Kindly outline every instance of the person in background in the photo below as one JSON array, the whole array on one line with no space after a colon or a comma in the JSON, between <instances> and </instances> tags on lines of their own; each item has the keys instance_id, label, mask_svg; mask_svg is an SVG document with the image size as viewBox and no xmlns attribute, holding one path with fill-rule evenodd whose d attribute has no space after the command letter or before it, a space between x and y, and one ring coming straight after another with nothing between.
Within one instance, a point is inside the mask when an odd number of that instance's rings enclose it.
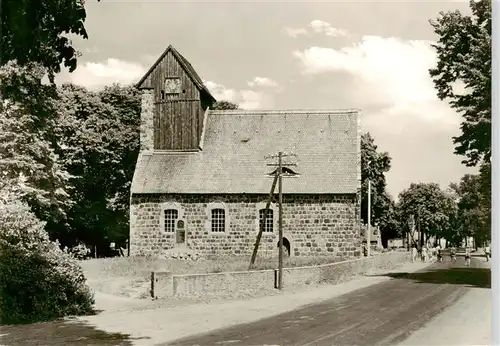
<instances>
[{"instance_id":1,"label":"person in background","mask_svg":"<svg viewBox=\"0 0 500 346\"><path fill-rule=\"evenodd\" d=\"M412 262L415 262L417 257L417 250L415 246L416 245L413 245L412 250Z\"/></svg>"},{"instance_id":2,"label":"person in background","mask_svg":"<svg viewBox=\"0 0 500 346\"><path fill-rule=\"evenodd\" d=\"M452 262L456 262L456 248L454 247L453 246L450 250L451 263Z\"/></svg>"},{"instance_id":3,"label":"person in background","mask_svg":"<svg viewBox=\"0 0 500 346\"><path fill-rule=\"evenodd\" d=\"M426 263L428 259L428 251L426 247L424 246L422 249L422 259L424 263Z\"/></svg>"},{"instance_id":4,"label":"person in background","mask_svg":"<svg viewBox=\"0 0 500 346\"><path fill-rule=\"evenodd\" d=\"M484 252L485 250L485 254L486 260L488 262L491 255L491 251L489 246L486 246Z\"/></svg>"},{"instance_id":5,"label":"person in background","mask_svg":"<svg viewBox=\"0 0 500 346\"><path fill-rule=\"evenodd\" d=\"M437 258L438 262L442 263L443 261L442 251L440 246L438 244L437 251Z\"/></svg>"},{"instance_id":6,"label":"person in background","mask_svg":"<svg viewBox=\"0 0 500 346\"><path fill-rule=\"evenodd\" d=\"M471 264L471 251L469 247L466 247L465 252L465 264L466 266L470 266Z\"/></svg>"}]
</instances>

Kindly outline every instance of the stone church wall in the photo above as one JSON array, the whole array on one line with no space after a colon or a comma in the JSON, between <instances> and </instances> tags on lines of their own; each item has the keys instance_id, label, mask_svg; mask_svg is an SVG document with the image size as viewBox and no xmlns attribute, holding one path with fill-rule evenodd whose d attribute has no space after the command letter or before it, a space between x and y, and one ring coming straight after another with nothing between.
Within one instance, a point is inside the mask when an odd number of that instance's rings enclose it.
<instances>
[{"instance_id":1,"label":"stone church wall","mask_svg":"<svg viewBox=\"0 0 500 346\"><path fill-rule=\"evenodd\" d=\"M267 196L255 195L133 195L131 199L130 216L130 245L131 255L159 255L168 250L178 247L185 247L203 255L251 255L258 231L259 219L259 210L264 208ZM283 195L283 225L284 237L289 241L291 256L334 256L339 258L360 257L361 244L359 230L359 213L356 195ZM278 231L278 207L273 203L273 232L263 233L258 255L277 255ZM178 220L182 220L185 233L185 243L178 244L178 229L172 232L165 231L164 209L177 209ZM213 209L225 209L225 232L212 232L211 214Z\"/></svg>"}]
</instances>

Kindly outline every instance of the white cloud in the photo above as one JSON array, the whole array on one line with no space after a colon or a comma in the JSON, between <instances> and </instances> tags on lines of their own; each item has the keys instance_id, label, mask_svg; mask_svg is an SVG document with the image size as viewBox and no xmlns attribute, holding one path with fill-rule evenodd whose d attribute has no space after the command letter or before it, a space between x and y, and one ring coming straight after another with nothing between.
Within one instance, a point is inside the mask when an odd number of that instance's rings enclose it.
<instances>
[{"instance_id":1,"label":"white cloud","mask_svg":"<svg viewBox=\"0 0 500 346\"><path fill-rule=\"evenodd\" d=\"M74 84L83 86L91 90L98 90L113 83L119 83L123 85L128 85L136 82L145 74L147 69L142 64L114 59L110 58L103 62L87 62L79 66L75 72L67 75L64 79ZM273 104L273 100L271 96L259 91L249 90L237 90L225 87L225 86L212 81L204 81L207 87L217 100L225 100L236 103L243 109L256 109L265 107L269 107ZM271 79L264 77L256 77L247 84L252 87L261 87L274 88L279 87L277 83ZM143 57L143 61L151 57Z\"/></svg>"},{"instance_id":2,"label":"white cloud","mask_svg":"<svg viewBox=\"0 0 500 346\"><path fill-rule=\"evenodd\" d=\"M211 81L204 81L205 86L207 87L216 99L220 100L224 100L234 102L233 100L237 99L238 93L233 89L229 89L222 85Z\"/></svg>"},{"instance_id":3,"label":"white cloud","mask_svg":"<svg viewBox=\"0 0 500 346\"><path fill-rule=\"evenodd\" d=\"M146 70L142 65L136 63L124 61L117 59L110 58L103 62L87 62L80 66L72 73L68 77L72 83L83 86L91 90L96 90L113 83L118 83L126 85L136 82L145 74Z\"/></svg>"},{"instance_id":4,"label":"white cloud","mask_svg":"<svg viewBox=\"0 0 500 346\"><path fill-rule=\"evenodd\" d=\"M399 39L374 36L364 36L360 42L351 46L338 49L319 47L311 47L303 51L296 51L292 54L301 61L304 74L312 75L330 72L346 72L353 76L357 94L364 104L380 104L387 105L383 112L392 116L405 116L412 115L432 121L437 120L455 124L460 120L443 102L438 100L433 84L428 72L429 68L435 67L436 55L429 41L404 41Z\"/></svg>"},{"instance_id":5,"label":"white cloud","mask_svg":"<svg viewBox=\"0 0 500 346\"><path fill-rule=\"evenodd\" d=\"M328 36L333 36L338 37L343 36L347 36L349 35L347 31L345 30L332 27L330 23L320 20L314 20L310 22L309 26L314 32L318 33L322 33Z\"/></svg>"},{"instance_id":6,"label":"white cloud","mask_svg":"<svg viewBox=\"0 0 500 346\"><path fill-rule=\"evenodd\" d=\"M253 87L269 87L273 88L278 87L278 83L271 79L266 77L258 77L258 76L253 79L254 80L247 82L248 86Z\"/></svg>"},{"instance_id":7,"label":"white cloud","mask_svg":"<svg viewBox=\"0 0 500 346\"><path fill-rule=\"evenodd\" d=\"M257 92L250 90L243 90L241 91L240 92L240 100L238 101L237 102L242 109L253 109L266 108L265 103L266 105L266 98L264 94L259 92Z\"/></svg>"},{"instance_id":8,"label":"white cloud","mask_svg":"<svg viewBox=\"0 0 500 346\"><path fill-rule=\"evenodd\" d=\"M217 100L224 100L229 101L235 103L239 105L241 109L245 109L249 110L254 109L259 109L272 107L273 101L271 96L262 92L255 91L251 90L237 90L225 87L226 86L210 81L204 81L205 84L210 91Z\"/></svg>"},{"instance_id":9,"label":"white cloud","mask_svg":"<svg viewBox=\"0 0 500 346\"><path fill-rule=\"evenodd\" d=\"M307 30L303 28L295 28L285 27L283 30L284 33L293 38L296 38L301 35L305 35L307 34Z\"/></svg>"}]
</instances>

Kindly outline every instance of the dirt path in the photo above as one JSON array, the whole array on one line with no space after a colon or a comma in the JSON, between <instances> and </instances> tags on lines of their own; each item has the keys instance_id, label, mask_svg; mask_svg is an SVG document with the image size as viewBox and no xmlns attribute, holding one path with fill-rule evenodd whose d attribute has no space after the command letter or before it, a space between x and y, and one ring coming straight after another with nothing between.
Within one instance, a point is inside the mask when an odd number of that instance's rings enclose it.
<instances>
[{"instance_id":1,"label":"dirt path","mask_svg":"<svg viewBox=\"0 0 500 346\"><path fill-rule=\"evenodd\" d=\"M66 345L70 344L83 345L152 345L170 342L200 333L205 333L239 324L244 324L286 313L315 304L320 304L326 300L343 299L342 295L360 293L352 292L360 289L370 290L373 285L379 285L373 292L384 292L384 287L392 282L406 282L410 280L393 280L388 275L362 277L340 285L324 285L298 290L287 289L283 292L274 291L272 295L259 298L250 298L231 301L217 301L206 303L185 301L177 307L178 302L163 302L122 298L97 293L97 308L107 310L96 315L77 319L71 322L55 322L25 326L10 326L6 329L0 327L0 344L11 345ZM406 264L394 272L402 272L411 273L427 265L420 263ZM372 308L376 308L377 301L373 299ZM447 290L441 293L448 296Z\"/></svg>"},{"instance_id":2,"label":"dirt path","mask_svg":"<svg viewBox=\"0 0 500 346\"><path fill-rule=\"evenodd\" d=\"M458 262L452 265L448 263L436 264L420 272L389 275L397 280L386 281L327 300L272 317L253 322L222 329L172 342L168 342L161 345L202 345L206 346L223 344L240 345L376 345L396 344L403 341L449 307L453 307L460 298L470 291L469 285L480 286L488 286L489 269L485 271L480 268L463 268ZM428 334L427 338L434 338L437 344L450 345L447 339L440 338L440 334ZM478 335L468 338L474 344L478 344ZM415 342L422 345L427 343L421 338Z\"/></svg>"},{"instance_id":3,"label":"dirt path","mask_svg":"<svg viewBox=\"0 0 500 346\"><path fill-rule=\"evenodd\" d=\"M468 292L453 305L439 314L425 326L400 344L401 346L412 345L442 345L445 343L448 345L491 345L491 298L492 293L491 289L485 288L471 287ZM486 263L483 259L479 259L473 262L477 267L484 268L491 268L491 262Z\"/></svg>"},{"instance_id":4,"label":"dirt path","mask_svg":"<svg viewBox=\"0 0 500 346\"><path fill-rule=\"evenodd\" d=\"M370 277L364 277L339 285L324 285L298 290L288 289L281 293L274 291L274 295L258 298L241 299L232 301L218 301L207 303L188 304L189 302L180 306L170 306L162 307L161 301L139 310L129 311L114 311L104 312L96 316L86 317L85 321L99 329L109 332L126 332L136 337L147 338L134 341L134 345L152 345L157 343L170 341L202 332L206 332L240 323L247 323L297 309L306 305L317 303L372 285L388 281L391 279L385 276L374 276ZM396 271L411 272L422 268L426 265L419 263L407 264Z\"/></svg>"}]
</instances>

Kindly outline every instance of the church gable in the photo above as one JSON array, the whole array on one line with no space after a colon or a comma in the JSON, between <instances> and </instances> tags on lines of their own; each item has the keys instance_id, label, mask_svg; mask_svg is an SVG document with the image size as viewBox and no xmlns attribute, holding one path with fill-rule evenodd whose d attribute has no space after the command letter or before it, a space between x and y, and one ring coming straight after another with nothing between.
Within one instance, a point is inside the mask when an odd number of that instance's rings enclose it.
<instances>
[{"instance_id":1,"label":"church gable","mask_svg":"<svg viewBox=\"0 0 500 346\"><path fill-rule=\"evenodd\" d=\"M157 92L156 97L161 99L162 93L160 92L164 91L164 98L173 100L178 99L197 99L204 98L208 103L212 103L216 101L193 67L182 54L181 54L172 46L170 44L164 52L135 86L139 89L153 89Z\"/></svg>"}]
</instances>

